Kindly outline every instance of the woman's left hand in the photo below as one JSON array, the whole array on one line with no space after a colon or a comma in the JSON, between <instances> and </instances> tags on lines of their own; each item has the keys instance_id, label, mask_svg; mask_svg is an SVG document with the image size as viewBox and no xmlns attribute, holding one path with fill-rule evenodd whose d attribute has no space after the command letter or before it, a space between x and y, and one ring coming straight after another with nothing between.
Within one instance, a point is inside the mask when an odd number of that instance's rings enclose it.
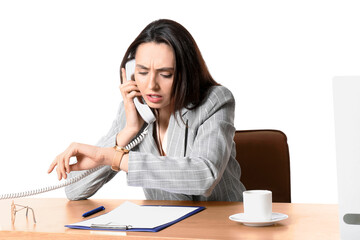
<instances>
[{"instance_id":1,"label":"woman's left hand","mask_svg":"<svg viewBox=\"0 0 360 240\"><path fill-rule=\"evenodd\" d=\"M85 170L93 168L102 165L109 164L108 159L104 157L103 152L105 149L100 147L78 143L72 143L63 153L59 154L51 164L48 170L50 174L57 165L56 172L57 170L58 179L61 180L62 178L66 179L69 172L74 171ZM77 163L70 165L69 163L71 157L77 157Z\"/></svg>"}]
</instances>

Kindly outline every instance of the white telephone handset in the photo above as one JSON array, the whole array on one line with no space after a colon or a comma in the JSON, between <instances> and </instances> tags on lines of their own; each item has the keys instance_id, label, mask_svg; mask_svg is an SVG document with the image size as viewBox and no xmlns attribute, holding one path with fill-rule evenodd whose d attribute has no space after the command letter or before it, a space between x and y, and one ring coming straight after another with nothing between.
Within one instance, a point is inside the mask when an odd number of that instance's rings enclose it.
<instances>
[{"instance_id":1,"label":"white telephone handset","mask_svg":"<svg viewBox=\"0 0 360 240\"><path fill-rule=\"evenodd\" d=\"M37 189L22 192L14 193L0 194L0 200L4 199L8 199L19 198L38 194L54 190L63 187L70 185L84 178L94 172L95 172L105 166L101 166L85 171L78 175L65 181L55 185L42 187ZM148 132L148 128L150 124L154 122L156 119L150 108L146 104L142 104L136 97L134 103L139 113L144 120L144 121L148 123L147 127L143 131L139 136L131 141L125 148L129 150L139 144L144 138ZM131 79L131 75L134 74L135 66L135 59L128 62L125 67L126 71L127 79Z\"/></svg>"},{"instance_id":2,"label":"white telephone handset","mask_svg":"<svg viewBox=\"0 0 360 240\"><path fill-rule=\"evenodd\" d=\"M156 119L153 113L147 104L145 104L141 103L137 97L134 98L134 103L139 113L144 120L146 122L149 124L153 123ZM135 59L131 59L133 60L128 61L125 66L126 72L126 76L127 80L130 80L132 75L135 73L135 65L136 67ZM143 102L145 102L144 99Z\"/></svg>"}]
</instances>

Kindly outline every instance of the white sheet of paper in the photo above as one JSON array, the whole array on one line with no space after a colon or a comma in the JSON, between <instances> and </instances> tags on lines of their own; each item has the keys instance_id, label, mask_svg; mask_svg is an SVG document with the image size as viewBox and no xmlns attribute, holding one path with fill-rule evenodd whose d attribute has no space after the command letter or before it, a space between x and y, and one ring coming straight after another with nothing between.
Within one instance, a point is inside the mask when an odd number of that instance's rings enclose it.
<instances>
[{"instance_id":1,"label":"white sheet of paper","mask_svg":"<svg viewBox=\"0 0 360 240\"><path fill-rule=\"evenodd\" d=\"M108 213L83 221L68 225L78 226L91 227L92 224L98 224L121 225L130 225L134 228L153 228L173 221L195 210L198 207L194 207L158 206L140 206L135 204L131 202L126 201L118 207Z\"/></svg>"}]
</instances>

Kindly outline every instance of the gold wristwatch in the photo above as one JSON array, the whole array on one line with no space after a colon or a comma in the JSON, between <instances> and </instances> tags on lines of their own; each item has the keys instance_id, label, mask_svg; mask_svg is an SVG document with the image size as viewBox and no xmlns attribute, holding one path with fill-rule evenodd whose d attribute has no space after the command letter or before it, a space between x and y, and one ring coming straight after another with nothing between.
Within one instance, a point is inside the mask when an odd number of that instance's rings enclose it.
<instances>
[{"instance_id":1,"label":"gold wristwatch","mask_svg":"<svg viewBox=\"0 0 360 240\"><path fill-rule=\"evenodd\" d=\"M120 147L116 145L116 146L112 147L115 149L115 154L113 159L111 168L112 170L117 172L120 171L120 166L122 159L123 155L128 153L130 151L124 148L125 147Z\"/></svg>"}]
</instances>

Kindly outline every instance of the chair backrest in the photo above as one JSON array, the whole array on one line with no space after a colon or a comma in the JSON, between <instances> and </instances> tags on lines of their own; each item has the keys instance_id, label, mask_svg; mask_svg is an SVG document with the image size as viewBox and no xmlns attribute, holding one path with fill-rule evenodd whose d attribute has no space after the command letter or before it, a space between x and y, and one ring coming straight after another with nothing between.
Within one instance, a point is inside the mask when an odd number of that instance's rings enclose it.
<instances>
[{"instance_id":1,"label":"chair backrest","mask_svg":"<svg viewBox=\"0 0 360 240\"><path fill-rule=\"evenodd\" d=\"M289 152L286 135L282 132L277 130L246 130L242 131L236 131L234 138L236 145L236 158L241 167L241 181L245 186L247 190L256 189L260 189L271 190L273 194L273 202L291 202L290 168Z\"/></svg>"}]
</instances>

